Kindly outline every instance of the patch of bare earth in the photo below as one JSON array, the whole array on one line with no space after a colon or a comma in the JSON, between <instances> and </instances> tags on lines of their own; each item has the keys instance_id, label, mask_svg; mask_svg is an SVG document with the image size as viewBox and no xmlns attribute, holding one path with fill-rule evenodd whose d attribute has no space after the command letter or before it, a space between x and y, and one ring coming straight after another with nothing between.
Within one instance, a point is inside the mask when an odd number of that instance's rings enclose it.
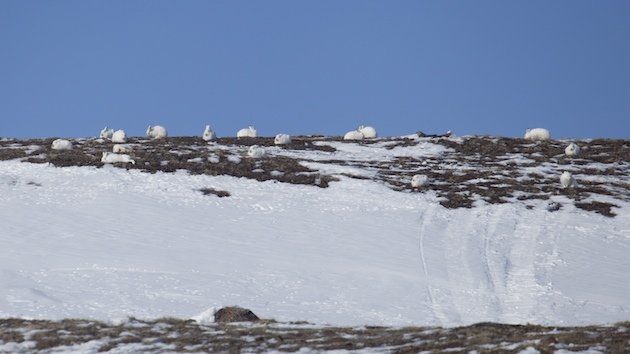
<instances>
[{"instance_id":1,"label":"patch of bare earth","mask_svg":"<svg viewBox=\"0 0 630 354\"><path fill-rule=\"evenodd\" d=\"M11 343L18 346L29 342L34 351L51 351L55 349L95 341L99 352L119 351L132 344L135 352L153 353L176 352L264 352L269 351L292 352L305 348L317 351L372 349L387 353L449 352L458 353L467 353L474 350L480 353L517 353L530 347L542 353L551 353L560 349L578 352L595 348L605 353L626 353L630 351L630 323L626 322L608 326L562 327L550 327L531 325L507 325L492 323L483 323L459 328L417 327L391 328L387 327L339 327L317 326L301 323L278 323L268 320L263 320L253 323L238 323L201 325L193 321L167 318L150 321L131 319L121 324L110 324L96 321L72 319L57 321L11 319L0 319L0 347Z\"/></svg>"},{"instance_id":2,"label":"patch of bare earth","mask_svg":"<svg viewBox=\"0 0 630 354\"><path fill-rule=\"evenodd\" d=\"M202 192L205 195L215 195L220 198L227 197L231 196L230 195L230 193L226 191L219 190L212 188L203 188L198 191Z\"/></svg>"},{"instance_id":3,"label":"patch of bare earth","mask_svg":"<svg viewBox=\"0 0 630 354\"><path fill-rule=\"evenodd\" d=\"M594 201L593 202L583 203L575 203L576 207L586 210L595 212L610 217L614 217L616 214L611 211L612 207L620 208L616 205L611 203L600 202Z\"/></svg>"}]
</instances>

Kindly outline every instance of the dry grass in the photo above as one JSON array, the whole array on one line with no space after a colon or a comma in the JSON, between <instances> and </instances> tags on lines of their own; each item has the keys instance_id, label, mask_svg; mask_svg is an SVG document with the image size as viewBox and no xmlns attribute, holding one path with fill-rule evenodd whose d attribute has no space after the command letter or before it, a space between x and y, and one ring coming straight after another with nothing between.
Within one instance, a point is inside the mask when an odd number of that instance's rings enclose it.
<instances>
[{"instance_id":1,"label":"dry grass","mask_svg":"<svg viewBox=\"0 0 630 354\"><path fill-rule=\"evenodd\" d=\"M617 215L611 210L612 207L619 208L617 205L610 203L593 201L586 203L575 203L575 206L581 209L589 211L593 211L608 217L613 217Z\"/></svg>"},{"instance_id":2,"label":"dry grass","mask_svg":"<svg viewBox=\"0 0 630 354\"><path fill-rule=\"evenodd\" d=\"M544 353L551 353L558 349L567 348L576 351L599 347L608 353L625 353L630 351L630 323L626 322L608 326L566 327L549 327L533 325L510 325L491 323L482 323L458 328L420 327L391 328L385 327L318 327L306 324L295 325L279 324L273 321L263 321L252 324L241 323L200 325L190 320L166 318L152 321L132 319L123 324L114 325L96 321L80 320L46 321L33 321L14 319L0 319L0 344L13 342L20 343L26 340L35 341L35 350L46 350L98 340L102 341L99 351L105 352L131 344L142 344L145 352L261 352L273 350L291 352L305 347L317 351L375 349L393 353L416 353L420 351L466 353L472 350L482 353L516 353L530 346Z\"/></svg>"}]
</instances>

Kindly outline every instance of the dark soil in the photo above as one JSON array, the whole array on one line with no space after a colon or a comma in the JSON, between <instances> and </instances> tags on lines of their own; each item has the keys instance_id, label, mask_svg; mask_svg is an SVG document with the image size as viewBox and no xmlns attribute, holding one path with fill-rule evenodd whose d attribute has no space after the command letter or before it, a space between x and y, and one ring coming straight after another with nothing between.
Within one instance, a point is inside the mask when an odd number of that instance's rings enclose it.
<instances>
[{"instance_id":1,"label":"dark soil","mask_svg":"<svg viewBox=\"0 0 630 354\"><path fill-rule=\"evenodd\" d=\"M229 197L230 195L230 193L226 191L218 190L217 190L213 188L203 188L199 190L205 195L209 195L212 194L217 196L220 198L225 197Z\"/></svg>"},{"instance_id":2,"label":"dark soil","mask_svg":"<svg viewBox=\"0 0 630 354\"><path fill-rule=\"evenodd\" d=\"M616 214L611 211L611 208L614 207L619 208L619 206L610 203L600 202L593 201L588 203L575 203L575 206L581 209L589 211L593 211L609 217L614 217Z\"/></svg>"},{"instance_id":3,"label":"dark soil","mask_svg":"<svg viewBox=\"0 0 630 354\"><path fill-rule=\"evenodd\" d=\"M630 353L630 323L626 322L608 326L564 327L550 327L533 325L510 325L491 323L481 323L459 328L417 327L391 328L387 327L323 327L300 323L278 323L269 320L248 324L241 323L200 325L193 321L167 318L152 321L131 319L122 324L110 324L96 321L68 319L60 321L11 319L0 319L0 344L34 342L32 351L50 351L65 346L77 345L97 340L98 352L130 350L143 353L188 352L228 353L277 351L284 352L294 352L303 348L319 352L335 350L376 350L383 353L416 353L425 351L433 353L447 352L458 353L468 353L474 350L480 353L517 353L530 347L542 353L552 353L556 350L563 349L578 352L593 348L606 353Z\"/></svg>"}]
</instances>

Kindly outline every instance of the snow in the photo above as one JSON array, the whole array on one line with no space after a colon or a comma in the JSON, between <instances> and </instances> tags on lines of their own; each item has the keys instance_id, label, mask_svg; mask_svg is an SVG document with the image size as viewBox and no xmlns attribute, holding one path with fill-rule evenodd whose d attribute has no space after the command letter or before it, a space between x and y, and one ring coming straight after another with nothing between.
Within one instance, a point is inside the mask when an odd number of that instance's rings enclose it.
<instances>
[{"instance_id":1,"label":"snow","mask_svg":"<svg viewBox=\"0 0 630 354\"><path fill-rule=\"evenodd\" d=\"M196 315L191 317L191 319L198 323L202 325L208 325L214 323L214 316L215 312L219 310L219 308L214 308L214 307L206 310Z\"/></svg>"},{"instance_id":2,"label":"snow","mask_svg":"<svg viewBox=\"0 0 630 354\"><path fill-rule=\"evenodd\" d=\"M382 141L372 144L351 144L340 142L326 142L323 141L314 143L315 145L330 146L337 150L332 154L332 158L337 159L360 161L375 161L392 159L396 157L410 157L419 158L437 156L451 150L441 145L435 144L425 141L410 147L403 147L392 145L391 141ZM383 148L390 147L387 149Z\"/></svg>"},{"instance_id":3,"label":"snow","mask_svg":"<svg viewBox=\"0 0 630 354\"><path fill-rule=\"evenodd\" d=\"M229 155L227 158L227 160L233 163L238 164L242 161L241 158L241 157L234 155Z\"/></svg>"},{"instance_id":4,"label":"snow","mask_svg":"<svg viewBox=\"0 0 630 354\"><path fill-rule=\"evenodd\" d=\"M184 171L151 174L112 167L57 167L3 160L0 165L0 316L46 319L86 318L116 321L131 316L139 318L178 317L209 323L216 308L233 305L249 308L260 317L286 321L306 320L312 323L339 325L429 325L458 326L482 321L560 325L608 323L630 319L630 256L630 217L628 202L615 199L617 217L609 218L574 207L563 195L551 198L564 204L561 210L551 213L546 210L549 200L530 200L531 210L522 203L489 204L476 202L473 209L445 209L434 192L400 193L381 182L340 176L326 188L222 176L190 175ZM376 173L367 168L354 167L351 162L389 160L399 157L427 158L440 156L449 149L423 140L419 145L403 148L387 141L364 145L335 142L317 142L335 147L337 152L267 149L270 154L307 158L303 165L327 173L374 177ZM230 192L230 198L213 198L197 191L209 187ZM348 160L349 166L320 163L330 159ZM241 163L241 157L229 154L228 161ZM76 350L90 350L94 342ZM218 163L217 155L207 159Z\"/></svg>"},{"instance_id":5,"label":"snow","mask_svg":"<svg viewBox=\"0 0 630 354\"><path fill-rule=\"evenodd\" d=\"M599 348L591 348L586 350L574 351L563 349L558 350L554 351L554 354L601 354L605 353L605 348L601 348L597 347Z\"/></svg>"}]
</instances>

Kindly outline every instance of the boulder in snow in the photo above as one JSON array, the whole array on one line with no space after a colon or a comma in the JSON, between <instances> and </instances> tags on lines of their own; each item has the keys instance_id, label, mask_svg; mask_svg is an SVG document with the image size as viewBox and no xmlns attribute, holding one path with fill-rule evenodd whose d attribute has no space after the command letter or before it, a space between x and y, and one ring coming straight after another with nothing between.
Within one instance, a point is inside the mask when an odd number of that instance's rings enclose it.
<instances>
[{"instance_id":1,"label":"boulder in snow","mask_svg":"<svg viewBox=\"0 0 630 354\"><path fill-rule=\"evenodd\" d=\"M230 322L253 322L258 321L261 319L250 310L236 306L233 307L225 307L218 310L214 313L214 318L215 322L221 323Z\"/></svg>"}]
</instances>

